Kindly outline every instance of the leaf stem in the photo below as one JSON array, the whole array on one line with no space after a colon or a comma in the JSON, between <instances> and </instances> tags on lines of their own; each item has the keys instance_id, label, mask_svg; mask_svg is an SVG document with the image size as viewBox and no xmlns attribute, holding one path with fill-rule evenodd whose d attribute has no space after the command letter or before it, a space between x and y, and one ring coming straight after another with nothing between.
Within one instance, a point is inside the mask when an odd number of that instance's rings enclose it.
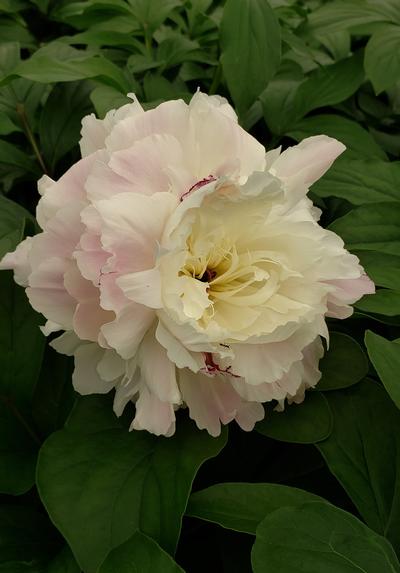
<instances>
[{"instance_id":1,"label":"leaf stem","mask_svg":"<svg viewBox=\"0 0 400 573\"><path fill-rule=\"evenodd\" d=\"M28 119L25 110L24 104L18 102L16 105L16 110L19 116L27 137L30 143L39 164L44 173L48 175L48 171L45 164L44 160L39 149L34 135L30 127Z\"/></svg>"}]
</instances>

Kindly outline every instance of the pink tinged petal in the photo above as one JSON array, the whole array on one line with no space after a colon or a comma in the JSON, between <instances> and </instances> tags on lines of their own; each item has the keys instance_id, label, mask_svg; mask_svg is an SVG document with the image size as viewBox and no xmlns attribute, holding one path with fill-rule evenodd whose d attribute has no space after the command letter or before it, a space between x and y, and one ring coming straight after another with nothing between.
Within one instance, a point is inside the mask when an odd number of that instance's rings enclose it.
<instances>
[{"instance_id":1,"label":"pink tinged petal","mask_svg":"<svg viewBox=\"0 0 400 573\"><path fill-rule=\"evenodd\" d=\"M95 342L98 341L100 330L103 325L110 322L116 315L112 312L104 310L100 307L98 298L94 300L78 303L73 318L73 327L77 334L81 339L88 340Z\"/></svg>"},{"instance_id":2,"label":"pink tinged petal","mask_svg":"<svg viewBox=\"0 0 400 573\"><path fill-rule=\"evenodd\" d=\"M168 134L173 136L185 146L187 140L189 117L189 110L187 105L181 100L173 100L162 103L154 109L147 111L143 114L133 117L129 117L119 122L114 128L106 140L106 148L113 152L130 147L137 141L149 136L156 134Z\"/></svg>"},{"instance_id":3,"label":"pink tinged petal","mask_svg":"<svg viewBox=\"0 0 400 573\"><path fill-rule=\"evenodd\" d=\"M119 277L119 273L110 273L101 276L99 283L100 287L100 304L104 310L112 310L118 315L126 306L129 302L121 289L117 284L116 281Z\"/></svg>"},{"instance_id":4,"label":"pink tinged petal","mask_svg":"<svg viewBox=\"0 0 400 573\"><path fill-rule=\"evenodd\" d=\"M149 197L135 193L115 195L109 200L99 201L96 206L103 220L104 225L101 239L104 249L114 254L114 260L110 262L113 271L126 272L132 272L144 270L153 267L158 243L161 238L166 221L177 204L177 199L168 193L158 193Z\"/></svg>"},{"instance_id":5,"label":"pink tinged petal","mask_svg":"<svg viewBox=\"0 0 400 573\"><path fill-rule=\"evenodd\" d=\"M28 286L29 282L29 277L32 271L29 259L29 255L32 245L33 237L28 237L18 245L14 252L8 253L0 260L0 270L14 270L14 279L17 284L24 287Z\"/></svg>"},{"instance_id":6,"label":"pink tinged petal","mask_svg":"<svg viewBox=\"0 0 400 573\"><path fill-rule=\"evenodd\" d=\"M175 368L175 364L170 361L165 350L154 337L154 330L152 329L146 335L138 350L137 361L141 376L142 384L145 384L151 393L156 396L162 401L177 404L181 403L181 397L176 380Z\"/></svg>"},{"instance_id":7,"label":"pink tinged petal","mask_svg":"<svg viewBox=\"0 0 400 573\"><path fill-rule=\"evenodd\" d=\"M101 378L97 370L98 365L104 356L105 351L96 344L89 343L80 345L76 350L74 354L75 360L75 369L72 378L73 385L75 390L82 395L97 394L104 394L109 392L116 384L112 381L106 381Z\"/></svg>"},{"instance_id":8,"label":"pink tinged petal","mask_svg":"<svg viewBox=\"0 0 400 573\"><path fill-rule=\"evenodd\" d=\"M109 157L107 156L106 160L95 162L86 182L85 187L88 199L92 201L95 201L108 198L120 193L128 193L132 191L132 184L124 178L113 171L109 165L108 166Z\"/></svg>"},{"instance_id":9,"label":"pink tinged petal","mask_svg":"<svg viewBox=\"0 0 400 573\"><path fill-rule=\"evenodd\" d=\"M188 181L190 176L186 170L180 142L173 136L166 134L155 134L136 142L131 147L112 153L109 164L110 168L120 176L130 182L132 192L150 195L159 192L166 192L173 191L175 195L180 196L185 190L184 188L172 189L172 182L179 184L179 180L170 176L169 166L173 166L184 173L183 181Z\"/></svg>"},{"instance_id":10,"label":"pink tinged petal","mask_svg":"<svg viewBox=\"0 0 400 573\"><path fill-rule=\"evenodd\" d=\"M204 365L204 359L202 353L196 352L191 352L167 329L161 321L158 324L155 335L159 343L166 349L169 360L173 362L179 369L188 368L194 372L198 372Z\"/></svg>"},{"instance_id":11,"label":"pink tinged petal","mask_svg":"<svg viewBox=\"0 0 400 573\"><path fill-rule=\"evenodd\" d=\"M174 409L171 403L162 401L155 395L150 392L146 386L140 387L139 397L136 403L136 414L129 430L146 430L158 436L163 435L169 437L175 433L175 416Z\"/></svg>"},{"instance_id":12,"label":"pink tinged petal","mask_svg":"<svg viewBox=\"0 0 400 573\"><path fill-rule=\"evenodd\" d=\"M221 423L226 424L234 419L241 404L241 399L230 384L221 377L210 377L200 374L194 374L188 370L182 370L179 374L180 387L183 399L189 409L189 415L196 423L199 429L206 429L211 436L215 437L221 433Z\"/></svg>"},{"instance_id":13,"label":"pink tinged petal","mask_svg":"<svg viewBox=\"0 0 400 573\"><path fill-rule=\"evenodd\" d=\"M345 151L346 147L340 142L334 139L324 135L319 135L304 139L301 143L286 150L276 159L272 166L272 172L279 177L285 180L294 177L300 182L309 187L323 175L327 171L338 156Z\"/></svg>"},{"instance_id":14,"label":"pink tinged petal","mask_svg":"<svg viewBox=\"0 0 400 573\"><path fill-rule=\"evenodd\" d=\"M366 294L373 294L375 291L375 285L364 272L359 278L353 279L341 279L325 281L328 284L336 287L334 291L328 294L328 309L327 316L328 316L340 319L346 318L352 314L353 309L347 305L353 304L356 302Z\"/></svg>"},{"instance_id":15,"label":"pink tinged petal","mask_svg":"<svg viewBox=\"0 0 400 573\"><path fill-rule=\"evenodd\" d=\"M68 205L75 201L82 202L86 202L86 196L85 183L95 161L103 157L104 159L104 152L99 152L77 162L56 182L52 186L46 179L45 191L38 204L36 214L39 225L45 229L49 220L56 214L59 209Z\"/></svg>"},{"instance_id":16,"label":"pink tinged petal","mask_svg":"<svg viewBox=\"0 0 400 573\"><path fill-rule=\"evenodd\" d=\"M73 316L76 306L76 301L66 290L64 284L64 275L67 270L70 263L64 259L52 258L43 262L39 267L34 270L30 276L30 286L26 290L27 295L33 308L44 315L48 319L61 325L63 329L68 330L72 329L72 322Z\"/></svg>"},{"instance_id":17,"label":"pink tinged petal","mask_svg":"<svg viewBox=\"0 0 400 573\"><path fill-rule=\"evenodd\" d=\"M155 268L125 275L124 275L116 279L116 283L121 289L126 297L130 300L154 309L162 308L161 291L161 278L159 270Z\"/></svg>"},{"instance_id":18,"label":"pink tinged petal","mask_svg":"<svg viewBox=\"0 0 400 573\"><path fill-rule=\"evenodd\" d=\"M262 420L265 416L265 411L263 405L259 403L255 402L243 402L238 409L235 420L241 428L245 431L252 431L254 427L257 422Z\"/></svg>"},{"instance_id":19,"label":"pink tinged petal","mask_svg":"<svg viewBox=\"0 0 400 573\"><path fill-rule=\"evenodd\" d=\"M134 116L145 112L137 100L135 94L127 94L134 102L127 104L117 109L113 109L108 112L103 120L97 119L94 114L90 114L82 119L82 125L80 145L81 153L83 157L105 147L105 140L106 138L118 122L127 117Z\"/></svg>"},{"instance_id":20,"label":"pink tinged petal","mask_svg":"<svg viewBox=\"0 0 400 573\"><path fill-rule=\"evenodd\" d=\"M264 169L265 161L265 148L255 139L246 132L238 125L236 116L232 113L226 103L200 93L196 93L189 104L190 116L190 126L191 144L188 157L192 172L199 180L210 175L220 176L238 177L242 184L252 172Z\"/></svg>"},{"instance_id":21,"label":"pink tinged petal","mask_svg":"<svg viewBox=\"0 0 400 573\"><path fill-rule=\"evenodd\" d=\"M125 359L130 359L135 355L144 336L154 321L155 315L154 311L142 305L134 303L130 303L118 314L114 321L105 324L101 327L101 331L108 345L116 350L119 355Z\"/></svg>"}]
</instances>

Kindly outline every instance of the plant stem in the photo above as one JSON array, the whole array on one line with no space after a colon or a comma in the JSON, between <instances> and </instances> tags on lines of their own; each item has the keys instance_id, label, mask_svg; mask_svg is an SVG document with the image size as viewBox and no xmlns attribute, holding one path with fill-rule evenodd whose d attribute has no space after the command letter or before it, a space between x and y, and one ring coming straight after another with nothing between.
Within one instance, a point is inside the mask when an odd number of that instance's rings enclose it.
<instances>
[{"instance_id":1,"label":"plant stem","mask_svg":"<svg viewBox=\"0 0 400 573\"><path fill-rule=\"evenodd\" d=\"M26 115L24 104L20 103L16 103L16 110L19 116L27 137L30 143L38 162L42 169L45 174L49 174L47 169L40 151L33 133L30 127L28 119Z\"/></svg>"},{"instance_id":2,"label":"plant stem","mask_svg":"<svg viewBox=\"0 0 400 573\"><path fill-rule=\"evenodd\" d=\"M211 85L209 91L209 95L211 95L215 94L219 86L221 80L222 70L221 63L219 63L215 70Z\"/></svg>"}]
</instances>

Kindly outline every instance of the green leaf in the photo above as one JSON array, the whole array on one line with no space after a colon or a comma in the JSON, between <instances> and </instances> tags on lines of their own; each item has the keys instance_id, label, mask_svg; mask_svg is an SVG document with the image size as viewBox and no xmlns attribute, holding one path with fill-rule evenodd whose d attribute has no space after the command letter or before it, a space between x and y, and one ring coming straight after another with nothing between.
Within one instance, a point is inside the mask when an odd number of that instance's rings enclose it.
<instances>
[{"instance_id":1,"label":"green leaf","mask_svg":"<svg viewBox=\"0 0 400 573\"><path fill-rule=\"evenodd\" d=\"M335 332L330 333L329 349L321 360L319 366L322 376L318 386L318 390L336 390L354 385L364 378L368 372L368 361L360 345L352 338L346 334Z\"/></svg>"},{"instance_id":2,"label":"green leaf","mask_svg":"<svg viewBox=\"0 0 400 573\"><path fill-rule=\"evenodd\" d=\"M99 569L99 573L132 573L135 571L142 573L183 573L183 569L177 565L169 555L151 538L138 531L127 541L118 547L112 550L103 564Z\"/></svg>"},{"instance_id":3,"label":"green leaf","mask_svg":"<svg viewBox=\"0 0 400 573\"><path fill-rule=\"evenodd\" d=\"M317 444L330 470L342 485L369 527L386 536L393 544L396 550L400 548L398 533L400 525L400 412L393 403L382 386L368 379L348 389L325 394L334 415L334 426L330 437L325 441Z\"/></svg>"},{"instance_id":4,"label":"green leaf","mask_svg":"<svg viewBox=\"0 0 400 573\"><path fill-rule=\"evenodd\" d=\"M25 413L21 412L10 399L0 395L0 493L11 495L19 495L26 492L32 487L35 482L35 471L38 448L38 444L24 418Z\"/></svg>"},{"instance_id":5,"label":"green leaf","mask_svg":"<svg viewBox=\"0 0 400 573\"><path fill-rule=\"evenodd\" d=\"M26 404L31 400L40 369L45 341L45 338L39 329L39 325L43 323L41 316L32 309L27 299L23 289L15 284L10 271L1 271L0 276L0 315L1 319L0 338L0 394L13 399L19 404Z\"/></svg>"},{"instance_id":6,"label":"green leaf","mask_svg":"<svg viewBox=\"0 0 400 573\"><path fill-rule=\"evenodd\" d=\"M376 94L378 94L396 84L400 75L400 21L398 26L390 25L384 26L372 35L365 49L365 69L367 77L371 80Z\"/></svg>"},{"instance_id":7,"label":"green leaf","mask_svg":"<svg viewBox=\"0 0 400 573\"><path fill-rule=\"evenodd\" d=\"M27 176L36 178L40 176L40 172L38 166L34 160L23 151L16 146L16 145L0 139L0 178L5 178L8 180L14 180L14 179ZM8 185L6 185L6 190L8 190Z\"/></svg>"},{"instance_id":8,"label":"green leaf","mask_svg":"<svg viewBox=\"0 0 400 573\"><path fill-rule=\"evenodd\" d=\"M76 561L69 547L65 546L60 552L47 566L43 573L81 573L81 570Z\"/></svg>"},{"instance_id":9,"label":"green leaf","mask_svg":"<svg viewBox=\"0 0 400 573\"><path fill-rule=\"evenodd\" d=\"M89 97L92 88L89 83L81 82L61 84L55 86L50 94L42 111L39 129L40 142L45 161L51 172L53 172L55 166L60 158L78 144L82 117L91 111L91 104Z\"/></svg>"},{"instance_id":10,"label":"green leaf","mask_svg":"<svg viewBox=\"0 0 400 573\"><path fill-rule=\"evenodd\" d=\"M14 573L12 567L15 562L24 562L32 566L44 564L50 555L57 550L57 541L54 534L55 532L48 520L44 515L27 506L5 505L0 505L0 571L10 573Z\"/></svg>"},{"instance_id":11,"label":"green leaf","mask_svg":"<svg viewBox=\"0 0 400 573\"><path fill-rule=\"evenodd\" d=\"M374 294L364 296L361 300L355 303L356 308L366 312L374 313L389 316L395 316L400 315L400 290L396 291L388 289L380 289Z\"/></svg>"},{"instance_id":12,"label":"green leaf","mask_svg":"<svg viewBox=\"0 0 400 573\"><path fill-rule=\"evenodd\" d=\"M221 45L222 53L221 60L224 73L232 98L240 114L247 110L264 90L278 69L281 53L280 27L277 19L267 0L227 0L224 9L221 25Z\"/></svg>"},{"instance_id":13,"label":"green leaf","mask_svg":"<svg viewBox=\"0 0 400 573\"><path fill-rule=\"evenodd\" d=\"M134 17L139 21L144 29L149 31L150 34L159 27L176 7L181 5L181 0L153 0L149 2L148 0L128 0Z\"/></svg>"},{"instance_id":14,"label":"green leaf","mask_svg":"<svg viewBox=\"0 0 400 573\"><path fill-rule=\"evenodd\" d=\"M361 206L351 211L344 216L334 221L329 227L329 229L341 236L350 250L359 250L378 251L390 254L398 255L400 247L400 228L399 224L400 216L400 202L385 202Z\"/></svg>"},{"instance_id":15,"label":"green leaf","mask_svg":"<svg viewBox=\"0 0 400 573\"><path fill-rule=\"evenodd\" d=\"M324 4L318 9L311 13L308 18L308 24L310 29L316 33L324 33L340 31L345 28L350 29L361 25L385 22L389 22L400 23L400 7L397 0L369 0L334 0L334 1Z\"/></svg>"},{"instance_id":16,"label":"green leaf","mask_svg":"<svg viewBox=\"0 0 400 573\"><path fill-rule=\"evenodd\" d=\"M321 115L314 115L298 122L288 131L287 135L298 141L314 135L324 134L337 139L346 145L347 149L344 155L345 159L387 159L386 154L376 142L370 133L367 131L356 122L338 115L327 114ZM387 162L385 166L390 166Z\"/></svg>"},{"instance_id":17,"label":"green leaf","mask_svg":"<svg viewBox=\"0 0 400 573\"><path fill-rule=\"evenodd\" d=\"M368 330L365 335L365 341L370 359L393 402L400 408L400 383L399 379L400 365L400 346L398 342L390 341Z\"/></svg>"},{"instance_id":18,"label":"green leaf","mask_svg":"<svg viewBox=\"0 0 400 573\"><path fill-rule=\"evenodd\" d=\"M42 317L32 309L22 288L16 285L10 271L0 271L0 395L15 401L17 405L27 406L31 400L40 369L45 339L39 328L42 323ZM8 251L13 250L23 237L26 221L34 219L22 207L4 197L0 197L0 258Z\"/></svg>"},{"instance_id":19,"label":"green leaf","mask_svg":"<svg viewBox=\"0 0 400 573\"><path fill-rule=\"evenodd\" d=\"M104 56L76 49L61 42L55 41L36 51L30 58L19 63L15 69L11 71L9 75L3 78L2 82L7 83L17 76L23 77L36 82L48 83L55 82L74 81L89 78L96 78L104 83L109 84L123 91L129 91L129 86L122 70Z\"/></svg>"},{"instance_id":20,"label":"green leaf","mask_svg":"<svg viewBox=\"0 0 400 573\"><path fill-rule=\"evenodd\" d=\"M312 192L322 197L334 196L342 198L356 205L389 201L400 201L400 162L389 162L377 160L365 159L356 160L343 158L336 161L324 176L312 186Z\"/></svg>"},{"instance_id":21,"label":"green leaf","mask_svg":"<svg viewBox=\"0 0 400 573\"><path fill-rule=\"evenodd\" d=\"M32 415L36 426L40 431L43 436L47 436L63 427L74 403L76 395L73 389L71 382L72 375L74 368L74 359L58 353L49 346L46 346L39 378L36 386L32 404Z\"/></svg>"},{"instance_id":22,"label":"green leaf","mask_svg":"<svg viewBox=\"0 0 400 573\"><path fill-rule=\"evenodd\" d=\"M373 532L354 516L327 503L319 502L310 502L296 507L283 507L267 516L257 528L256 540L252 552L253 573L333 573L395 573L400 571L400 565L391 545L382 537Z\"/></svg>"},{"instance_id":23,"label":"green leaf","mask_svg":"<svg viewBox=\"0 0 400 573\"><path fill-rule=\"evenodd\" d=\"M33 218L30 213L18 204L0 195L0 258L2 258L5 254L14 250L23 237L26 223L27 220L33 222Z\"/></svg>"},{"instance_id":24,"label":"green leaf","mask_svg":"<svg viewBox=\"0 0 400 573\"><path fill-rule=\"evenodd\" d=\"M27 27L16 21L10 18L6 18L3 14L0 21L0 37L2 42L13 42L15 41L20 43L22 47L26 48L32 47L35 43L35 39L29 31Z\"/></svg>"},{"instance_id":25,"label":"green leaf","mask_svg":"<svg viewBox=\"0 0 400 573\"><path fill-rule=\"evenodd\" d=\"M400 290L400 256L374 251L353 251L355 255L359 257L361 263L368 275L373 281L377 285L391 289Z\"/></svg>"},{"instance_id":26,"label":"green leaf","mask_svg":"<svg viewBox=\"0 0 400 573\"><path fill-rule=\"evenodd\" d=\"M265 419L260 422L256 425L256 430L267 437L286 442L309 444L316 443L327 438L332 430L332 416L327 402L323 395L316 391L311 391L306 394L303 404L286 404L284 412L267 411Z\"/></svg>"},{"instance_id":27,"label":"green leaf","mask_svg":"<svg viewBox=\"0 0 400 573\"><path fill-rule=\"evenodd\" d=\"M225 528L247 533L254 534L259 523L269 514L283 506L295 506L310 501L319 501L323 498L303 490L283 485L264 483L222 483L194 493L190 496L186 514L193 517L219 524Z\"/></svg>"},{"instance_id":28,"label":"green leaf","mask_svg":"<svg viewBox=\"0 0 400 573\"><path fill-rule=\"evenodd\" d=\"M216 455L225 443L224 435L215 440L205 432L199 431L191 421L180 419L176 436L169 438L158 438L145 432L134 431L130 433L117 422L107 398L90 397L79 401L77 410L73 413L66 429L52 435L45 443L39 455L37 482L41 498L53 521L68 541L80 566L86 571L96 571L110 550L124 542L138 529L154 538L168 552L173 553L178 539L183 515L193 479L200 465L208 458Z\"/></svg>"},{"instance_id":29,"label":"green leaf","mask_svg":"<svg viewBox=\"0 0 400 573\"><path fill-rule=\"evenodd\" d=\"M312 72L309 77L300 83L294 82L288 84L293 86L281 100L277 98L271 99L270 91L277 88L267 88L262 94L260 99L263 105L264 116L268 126L275 133L285 133L290 129L291 125L313 110L323 107L340 103L350 97L360 86L364 80L364 73L361 51L352 56L329 66L323 67ZM287 89L287 81L283 87Z\"/></svg>"},{"instance_id":30,"label":"green leaf","mask_svg":"<svg viewBox=\"0 0 400 573\"><path fill-rule=\"evenodd\" d=\"M99 86L91 92L90 98L95 108L98 117L103 118L109 110L118 108L132 101L125 95L111 86Z\"/></svg>"},{"instance_id":31,"label":"green leaf","mask_svg":"<svg viewBox=\"0 0 400 573\"><path fill-rule=\"evenodd\" d=\"M16 125L6 113L2 112L0 112L0 135L8 135L12 133L19 132L23 131L22 130L19 126Z\"/></svg>"}]
</instances>

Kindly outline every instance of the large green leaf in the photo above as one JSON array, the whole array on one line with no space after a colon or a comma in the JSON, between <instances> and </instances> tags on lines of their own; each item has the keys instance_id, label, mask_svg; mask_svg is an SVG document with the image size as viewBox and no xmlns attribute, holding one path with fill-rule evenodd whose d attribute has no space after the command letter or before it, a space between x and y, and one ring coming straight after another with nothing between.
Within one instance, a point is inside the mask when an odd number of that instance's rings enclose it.
<instances>
[{"instance_id":1,"label":"large green leaf","mask_svg":"<svg viewBox=\"0 0 400 573\"><path fill-rule=\"evenodd\" d=\"M361 125L354 121L338 115L327 114L321 115L314 115L301 120L294 125L287 134L288 135L298 141L314 135L324 134L337 139L346 145L346 151L344 155L347 159L358 159L362 158L371 159L387 159L386 154L376 142L370 133L364 129Z\"/></svg>"},{"instance_id":2,"label":"large green leaf","mask_svg":"<svg viewBox=\"0 0 400 573\"><path fill-rule=\"evenodd\" d=\"M75 401L76 394L71 383L72 374L74 369L74 361L73 357L69 357L58 353L49 346L46 346L43 359L40 374L36 386L32 404L32 416L36 426L43 436L47 436L63 427Z\"/></svg>"},{"instance_id":3,"label":"large green leaf","mask_svg":"<svg viewBox=\"0 0 400 573\"><path fill-rule=\"evenodd\" d=\"M65 546L48 564L44 572L42 573L81 573L81 570L76 561L71 551L68 546Z\"/></svg>"},{"instance_id":4,"label":"large green leaf","mask_svg":"<svg viewBox=\"0 0 400 573\"><path fill-rule=\"evenodd\" d=\"M374 294L365 296L355 304L356 308L366 312L374 313L389 316L395 316L400 315L400 290L396 291L388 289L380 289Z\"/></svg>"},{"instance_id":5,"label":"large green leaf","mask_svg":"<svg viewBox=\"0 0 400 573\"><path fill-rule=\"evenodd\" d=\"M324 4L317 10L310 14L308 20L310 28L315 32L322 34L339 31L345 28L355 28L361 25L387 22L400 23L400 7L397 0L364 0L334 0L334 1Z\"/></svg>"},{"instance_id":6,"label":"large green leaf","mask_svg":"<svg viewBox=\"0 0 400 573\"><path fill-rule=\"evenodd\" d=\"M23 565L30 565L31 569L26 568L26 571L35 570L35 566L40 567L40 571L49 558L57 551L58 544L54 534L55 532L47 518L42 514L28 506L4 505L0 505L0 571L6 573L14 573L14 571L24 571ZM22 562L21 568L17 568L18 562Z\"/></svg>"},{"instance_id":7,"label":"large green leaf","mask_svg":"<svg viewBox=\"0 0 400 573\"><path fill-rule=\"evenodd\" d=\"M347 214L333 222L328 228L341 236L350 250L359 250L378 251L390 254L398 255L400 247L400 228L399 224L400 216L400 202L386 202L360 206Z\"/></svg>"},{"instance_id":8,"label":"large green leaf","mask_svg":"<svg viewBox=\"0 0 400 573\"><path fill-rule=\"evenodd\" d=\"M348 389L326 394L334 417L334 426L330 437L325 441L317 444L331 471L341 483L363 518L370 527L379 533L384 534L393 544L396 549L400 548L398 533L400 525L400 412L393 403L382 386L368 379Z\"/></svg>"},{"instance_id":9,"label":"large green leaf","mask_svg":"<svg viewBox=\"0 0 400 573\"><path fill-rule=\"evenodd\" d=\"M45 443L39 455L37 482L41 498L53 521L66 538L83 570L88 573L95 572L110 550L124 542L138 529L156 539L163 548L173 554L179 535L182 520L193 479L200 465L208 458L216 455L225 443L224 435L217 439L212 438L205 432L200 432L190 420L179 419L177 434L171 438L157 438L145 432L136 431L129 433L112 414L111 405L105 397L93 397L80 400L65 430L53 434Z\"/></svg>"},{"instance_id":10,"label":"large green leaf","mask_svg":"<svg viewBox=\"0 0 400 573\"><path fill-rule=\"evenodd\" d=\"M378 94L396 84L400 75L400 20L398 25L389 25L382 27L372 35L366 47L365 54L365 69L367 77L371 80L376 93Z\"/></svg>"},{"instance_id":11,"label":"large green leaf","mask_svg":"<svg viewBox=\"0 0 400 573\"><path fill-rule=\"evenodd\" d=\"M357 383L367 375L368 371L368 361L360 345L352 338L345 334L337 332L330 332L329 349L320 362L319 366L322 376L320 381L317 386L319 390L335 390L348 387Z\"/></svg>"},{"instance_id":12,"label":"large green leaf","mask_svg":"<svg viewBox=\"0 0 400 573\"><path fill-rule=\"evenodd\" d=\"M14 495L24 493L33 485L37 450L39 441L31 427L29 407L39 373L44 345L44 338L38 327L42 318L30 307L23 289L15 284L11 272L3 270L0 274L0 492ZM27 211L15 203L0 196L0 257L14 248L23 237L26 221L32 222L32 218Z\"/></svg>"},{"instance_id":13,"label":"large green leaf","mask_svg":"<svg viewBox=\"0 0 400 573\"><path fill-rule=\"evenodd\" d=\"M393 162L389 163L385 161L366 159L355 160L343 158L337 161L325 175L313 185L312 191L323 198L333 196L342 198L356 205L389 201L400 201L400 162Z\"/></svg>"},{"instance_id":14,"label":"large green leaf","mask_svg":"<svg viewBox=\"0 0 400 573\"><path fill-rule=\"evenodd\" d=\"M365 335L365 341L370 359L390 396L399 409L400 407L400 381L399 377L400 369L400 345L398 342L390 341L368 330Z\"/></svg>"},{"instance_id":15,"label":"large green leaf","mask_svg":"<svg viewBox=\"0 0 400 573\"><path fill-rule=\"evenodd\" d=\"M303 490L283 485L264 483L222 483L194 493L190 496L186 514L193 517L219 524L223 527L234 530L251 534L255 534L257 526L266 516L283 506L295 506L310 501L321 501L320 497Z\"/></svg>"},{"instance_id":16,"label":"large green leaf","mask_svg":"<svg viewBox=\"0 0 400 573\"><path fill-rule=\"evenodd\" d=\"M0 395L0 493L12 495L18 495L27 492L33 485L35 481L35 471L38 448L38 441L24 417L25 412L22 413L18 407L9 399Z\"/></svg>"},{"instance_id":17,"label":"large green leaf","mask_svg":"<svg viewBox=\"0 0 400 573\"><path fill-rule=\"evenodd\" d=\"M332 416L327 402L323 395L317 391L307 392L303 404L286 405L284 412L267 411L265 419L258 423L256 426L257 431L268 437L282 441L296 443L311 444L316 443L327 438L332 430Z\"/></svg>"},{"instance_id":18,"label":"large green leaf","mask_svg":"<svg viewBox=\"0 0 400 573\"><path fill-rule=\"evenodd\" d=\"M59 84L54 87L42 111L39 129L41 148L47 165L52 173L58 160L78 143L81 126L81 121L82 117L91 111L91 103L89 97L92 87L90 84L81 81L64 84Z\"/></svg>"},{"instance_id":19,"label":"large green leaf","mask_svg":"<svg viewBox=\"0 0 400 573\"><path fill-rule=\"evenodd\" d=\"M138 531L128 541L111 551L104 563L100 568L99 573L164 573L183 573L183 569L177 565L169 555L151 538Z\"/></svg>"},{"instance_id":20,"label":"large green leaf","mask_svg":"<svg viewBox=\"0 0 400 573\"><path fill-rule=\"evenodd\" d=\"M43 323L41 316L32 309L22 288L16 285L10 271L1 271L0 276L0 346L1 350L0 357L0 395L5 396L19 404L27 404L32 398L37 379L39 375L45 341L45 338L39 329L39 325Z\"/></svg>"},{"instance_id":21,"label":"large green leaf","mask_svg":"<svg viewBox=\"0 0 400 573\"><path fill-rule=\"evenodd\" d=\"M283 507L267 516L257 528L256 540L252 552L253 573L395 573L400 571L400 566L393 548L385 539L372 531L354 516L327 503L319 502L310 502L296 507Z\"/></svg>"},{"instance_id":22,"label":"large green leaf","mask_svg":"<svg viewBox=\"0 0 400 573\"><path fill-rule=\"evenodd\" d=\"M330 105L338 104L352 95L360 86L364 79L364 73L361 51L336 63L313 71L307 79L300 83L294 83L290 91L286 92L288 85L286 81L282 87L282 97L271 97L271 91L276 91L277 86L271 85L263 92L260 98L263 106L264 116L268 126L274 133L286 133L294 123L313 110Z\"/></svg>"},{"instance_id":23,"label":"large green leaf","mask_svg":"<svg viewBox=\"0 0 400 573\"><path fill-rule=\"evenodd\" d=\"M377 285L388 288L400 290L400 257L393 254L382 253L377 251L356 251L355 253L359 258L368 275L373 281Z\"/></svg>"},{"instance_id":24,"label":"large green leaf","mask_svg":"<svg viewBox=\"0 0 400 573\"><path fill-rule=\"evenodd\" d=\"M121 69L103 56L75 49L61 42L56 41L37 50L30 58L19 63L2 81L7 83L17 76L44 83L72 81L90 78L96 78L102 82L123 90L129 90L129 85Z\"/></svg>"},{"instance_id":25,"label":"large green leaf","mask_svg":"<svg viewBox=\"0 0 400 573\"><path fill-rule=\"evenodd\" d=\"M222 53L221 60L224 73L232 98L241 114L250 107L265 88L276 72L280 62L281 50L280 27L277 19L267 0L227 0L224 9L221 25L221 45Z\"/></svg>"}]
</instances>

